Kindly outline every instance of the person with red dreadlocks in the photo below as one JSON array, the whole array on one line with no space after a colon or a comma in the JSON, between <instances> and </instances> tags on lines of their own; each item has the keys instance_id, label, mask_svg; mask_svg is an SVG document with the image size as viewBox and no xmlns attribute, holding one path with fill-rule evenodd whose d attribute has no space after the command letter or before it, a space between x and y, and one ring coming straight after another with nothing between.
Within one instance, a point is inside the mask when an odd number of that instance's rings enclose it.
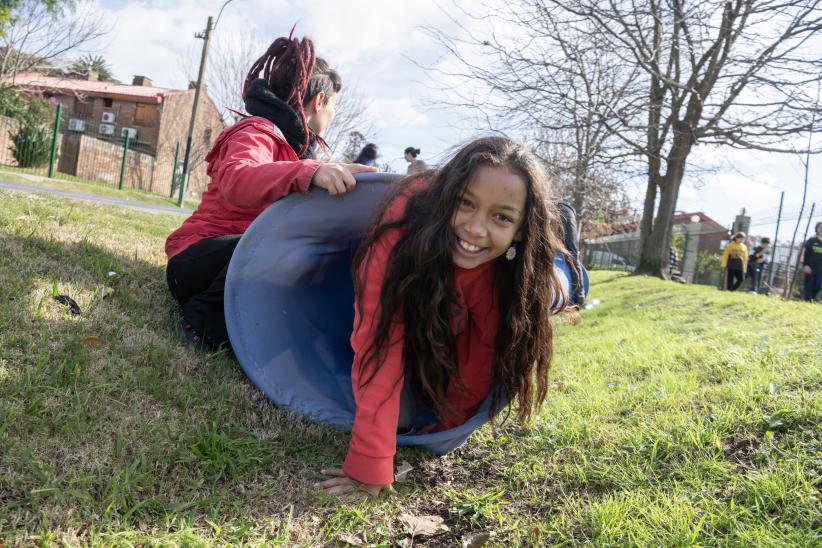
<instances>
[{"instance_id":1,"label":"person with red dreadlocks","mask_svg":"<svg viewBox=\"0 0 822 548\"><path fill-rule=\"evenodd\" d=\"M229 261L241 236L252 222L267 206L292 192L307 192L312 185L324 189L333 195L345 193L353 188L355 183L352 173L377 171L375 167L324 162L317 159L317 149L327 149L321 136L333 120L341 79L325 60L315 56L314 44L309 38L297 39L290 36L277 38L249 70L242 91L248 116L222 132L206 157L207 172L211 180L198 208L166 241L167 267L167 282L173 297L180 307L179 330L189 342L202 349L215 349L229 344L223 309L224 287Z\"/></svg>"}]
</instances>

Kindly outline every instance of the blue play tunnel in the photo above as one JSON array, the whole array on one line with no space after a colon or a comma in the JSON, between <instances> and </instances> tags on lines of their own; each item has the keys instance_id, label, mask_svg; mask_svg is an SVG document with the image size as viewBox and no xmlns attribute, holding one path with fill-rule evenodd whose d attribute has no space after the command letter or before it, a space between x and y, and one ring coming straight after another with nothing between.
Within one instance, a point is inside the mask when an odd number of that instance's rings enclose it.
<instances>
[{"instance_id":1,"label":"blue play tunnel","mask_svg":"<svg viewBox=\"0 0 822 548\"><path fill-rule=\"evenodd\" d=\"M315 189L305 194L293 194L271 205L251 225L241 239L230 262L225 290L225 316L232 347L241 366L251 381L275 404L341 429L349 429L353 423L355 407L351 381L353 354L349 340L352 330L354 311L354 296L351 266L356 250L381 199L398 174L358 174L355 190L339 196L330 196L323 190ZM436 454L444 454L463 444L474 430L489 420L490 397L474 416L461 426L447 431L417 435L398 435L398 445L419 445ZM555 266L567 290L571 274L563 257L559 256Z\"/></svg>"}]
</instances>

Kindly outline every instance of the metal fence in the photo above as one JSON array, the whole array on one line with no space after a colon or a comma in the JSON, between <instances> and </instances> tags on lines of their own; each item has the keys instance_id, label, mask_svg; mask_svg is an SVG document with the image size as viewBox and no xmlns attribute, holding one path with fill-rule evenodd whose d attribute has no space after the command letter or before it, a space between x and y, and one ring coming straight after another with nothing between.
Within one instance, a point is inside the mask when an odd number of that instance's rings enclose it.
<instances>
[{"instance_id":1,"label":"metal fence","mask_svg":"<svg viewBox=\"0 0 822 548\"><path fill-rule=\"evenodd\" d=\"M170 154L159 159L154 144L140 139L129 127L115 131L115 125L74 114L66 117L61 104L52 107L52 122L48 125L27 124L13 118L0 116L0 169L43 176L92 182L121 189L130 188L171 196L179 193L182 157L179 141L172 162Z\"/></svg>"},{"instance_id":2,"label":"metal fence","mask_svg":"<svg viewBox=\"0 0 822 548\"><path fill-rule=\"evenodd\" d=\"M613 270L633 272L639 262L640 249L638 234L627 234L608 238L609 241L601 241L585 242L582 260L588 270ZM791 283L793 276L797 275L792 296L796 298L800 297L804 281L804 273L795 269L796 259L801 252L801 244L796 244L788 255L789 242L776 241L768 251L759 292L782 295L785 287ZM724 270L721 266L721 250L712 251L697 251L695 256L689 258L687 238L684 247L678 251L678 264L671 272L679 276L686 274L685 280L690 283L720 287L724 279ZM742 289L749 289L751 281L748 277L743 283ZM752 250L756 242L747 242L748 249ZM728 232L721 232L728 238L731 236ZM786 262L790 255L790 267ZM685 265L690 266L685 273ZM772 256L778 260L772 261Z\"/></svg>"}]
</instances>

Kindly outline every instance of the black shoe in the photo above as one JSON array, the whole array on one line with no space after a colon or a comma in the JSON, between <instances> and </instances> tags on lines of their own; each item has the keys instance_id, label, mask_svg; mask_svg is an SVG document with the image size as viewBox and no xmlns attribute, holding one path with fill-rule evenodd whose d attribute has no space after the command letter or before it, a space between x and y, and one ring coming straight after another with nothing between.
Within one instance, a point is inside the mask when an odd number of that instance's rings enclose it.
<instances>
[{"instance_id":1,"label":"black shoe","mask_svg":"<svg viewBox=\"0 0 822 548\"><path fill-rule=\"evenodd\" d=\"M181 313L177 312L175 315L175 329L180 337L197 350L205 352L210 351L210 346L203 336L198 334L190 322L188 322Z\"/></svg>"}]
</instances>

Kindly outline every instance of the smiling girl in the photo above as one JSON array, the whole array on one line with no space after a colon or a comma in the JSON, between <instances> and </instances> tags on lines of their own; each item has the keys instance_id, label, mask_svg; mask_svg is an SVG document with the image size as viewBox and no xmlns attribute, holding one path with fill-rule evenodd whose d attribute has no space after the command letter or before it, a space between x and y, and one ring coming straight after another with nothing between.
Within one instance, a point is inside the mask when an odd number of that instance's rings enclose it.
<instances>
[{"instance_id":1,"label":"smiling girl","mask_svg":"<svg viewBox=\"0 0 822 548\"><path fill-rule=\"evenodd\" d=\"M342 468L321 471L333 477L317 485L323 492L340 493L359 488L375 495L392 483L397 430L426 432L450 429L468 420L490 394L493 414L505 406L507 399L518 400L517 418L524 423L546 397L552 352L552 328L549 314L559 312L562 289L553 269L554 256L562 250L561 220L548 198L549 184L534 155L521 145L504 138L493 137L471 142L440 170L399 183L378 213L379 222L360 247L354 265L357 275L354 329L351 340L355 353L352 381L357 406L349 449ZM413 402L411 415L404 414L409 397Z\"/></svg>"}]
</instances>

